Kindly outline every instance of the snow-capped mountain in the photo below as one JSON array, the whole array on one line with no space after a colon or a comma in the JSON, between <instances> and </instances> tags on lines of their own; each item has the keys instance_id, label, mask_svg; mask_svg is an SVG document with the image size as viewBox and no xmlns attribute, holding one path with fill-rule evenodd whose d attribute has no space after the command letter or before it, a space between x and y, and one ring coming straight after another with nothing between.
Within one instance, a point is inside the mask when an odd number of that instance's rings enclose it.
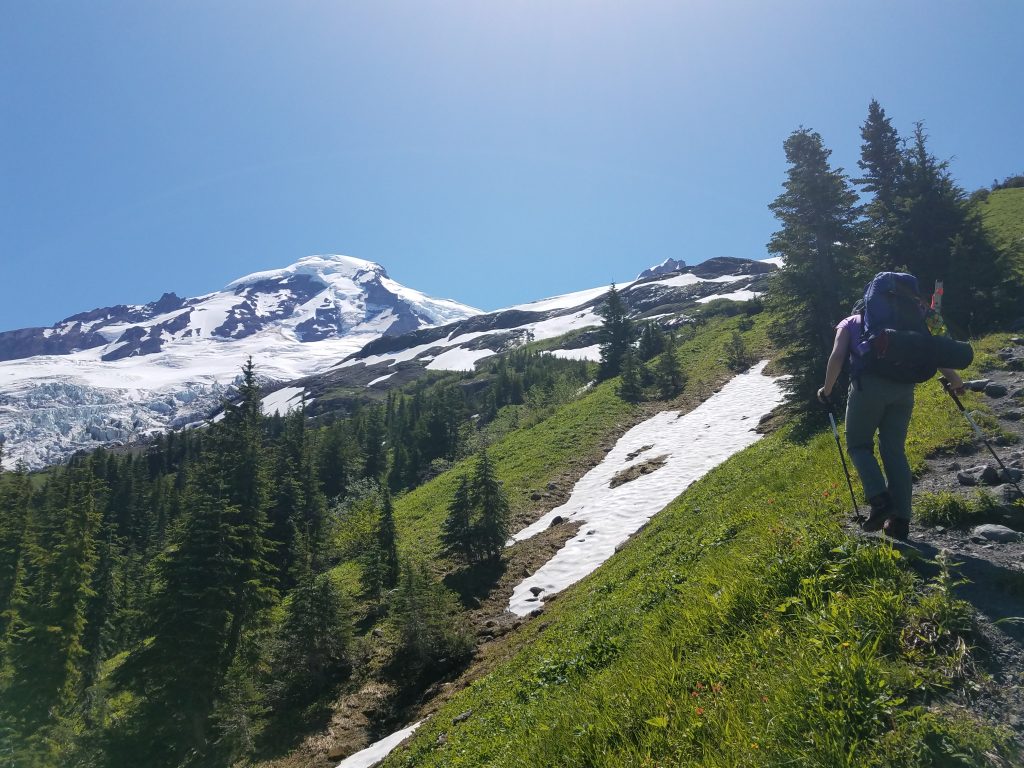
<instances>
[{"instance_id":1,"label":"snow-capped mountain","mask_svg":"<svg viewBox=\"0 0 1024 768\"><path fill-rule=\"evenodd\" d=\"M170 293L147 305L120 305L74 315L48 328L30 328L0 333L0 430L6 465L20 459L33 468L61 460L76 450L110 442L127 441L203 418L218 406L248 356L254 357L263 378L280 381L297 379L325 369L374 340L475 316L480 311L453 301L435 299L393 281L379 264L344 256L310 256L282 269L254 273L234 281L220 291L187 300Z\"/></svg>"},{"instance_id":2,"label":"snow-capped mountain","mask_svg":"<svg viewBox=\"0 0 1024 768\"><path fill-rule=\"evenodd\" d=\"M274 405L294 405L304 392L308 400L336 388L388 388L408 383L429 370L474 370L477 362L530 341L561 340L547 351L558 358L599 360L597 329L603 321L597 310L610 286L601 286L516 306L396 336L382 337L370 343L326 371L293 383L273 400ZM749 300L765 291L768 273L777 267L754 260L722 257L618 285L624 305L636 320L650 319L669 324L685 321L686 314L698 305L719 299Z\"/></svg>"}]
</instances>

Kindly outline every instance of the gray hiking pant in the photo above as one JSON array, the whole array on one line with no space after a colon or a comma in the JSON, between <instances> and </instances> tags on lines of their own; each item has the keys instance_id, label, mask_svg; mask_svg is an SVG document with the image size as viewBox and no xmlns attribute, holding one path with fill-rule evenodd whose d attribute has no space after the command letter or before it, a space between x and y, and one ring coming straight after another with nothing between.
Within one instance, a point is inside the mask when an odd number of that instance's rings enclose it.
<instances>
[{"instance_id":1,"label":"gray hiking pant","mask_svg":"<svg viewBox=\"0 0 1024 768\"><path fill-rule=\"evenodd\" d=\"M888 489L893 500L894 516L911 520L912 475L905 451L905 442L914 404L914 384L894 381L869 374L862 374L859 385L851 384L846 413L846 442L849 455L861 479L865 495L870 498ZM874 454L874 435L878 432L878 448L885 474L884 478Z\"/></svg>"}]
</instances>

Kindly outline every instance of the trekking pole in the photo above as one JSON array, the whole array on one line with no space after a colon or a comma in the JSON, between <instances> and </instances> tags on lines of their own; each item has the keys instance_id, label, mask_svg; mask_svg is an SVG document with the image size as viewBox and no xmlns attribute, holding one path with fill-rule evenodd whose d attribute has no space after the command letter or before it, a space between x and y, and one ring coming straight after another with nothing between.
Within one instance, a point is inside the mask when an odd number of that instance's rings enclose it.
<instances>
[{"instance_id":1,"label":"trekking pole","mask_svg":"<svg viewBox=\"0 0 1024 768\"><path fill-rule=\"evenodd\" d=\"M845 460L845 456L842 448L837 426L834 407L830 398L824 396L824 402L828 409L828 415L831 427L837 446L850 493L855 515L855 519L859 522L864 519L859 510L854 491L850 474Z\"/></svg>"},{"instance_id":2,"label":"trekking pole","mask_svg":"<svg viewBox=\"0 0 1024 768\"><path fill-rule=\"evenodd\" d=\"M995 452L991 445L985 437L981 429L968 411L966 410L948 379L943 376L939 378L943 387L953 400L959 410L967 420L972 428L975 434L984 444L990 453L1003 471L1003 474L1006 479L1017 491L1020 496L1024 498L1024 493L1019 485L1011 479L1010 472Z\"/></svg>"}]
</instances>

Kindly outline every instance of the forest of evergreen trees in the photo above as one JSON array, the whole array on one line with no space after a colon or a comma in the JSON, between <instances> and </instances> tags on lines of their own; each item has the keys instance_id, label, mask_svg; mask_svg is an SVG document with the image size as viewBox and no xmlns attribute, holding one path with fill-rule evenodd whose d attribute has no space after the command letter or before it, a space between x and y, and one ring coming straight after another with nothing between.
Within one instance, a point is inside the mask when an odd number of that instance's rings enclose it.
<instances>
[{"instance_id":1,"label":"forest of evergreen trees","mask_svg":"<svg viewBox=\"0 0 1024 768\"><path fill-rule=\"evenodd\" d=\"M479 377L444 376L424 381L323 425L312 424L302 411L265 418L253 364L246 365L237 401L226 406L224 419L203 429L165 434L144 450L96 451L34 476L21 469L0 473L0 759L17 766L225 765L240 756L274 752L292 743L312 714L338 691L368 649L354 649L353 625L367 619L389 621L399 642L389 673L408 683L427 678L467 657L473 646L457 615L455 597L438 582L437 568L400 558L391 499L468 456L479 455L476 472L465 481L474 522L459 541L470 558L497 556L508 532L507 501L485 452L486 444L523 418L540 418L590 381L587 364L517 349L492 362ZM349 594L330 571L348 559L358 564L359 589Z\"/></svg>"}]
</instances>

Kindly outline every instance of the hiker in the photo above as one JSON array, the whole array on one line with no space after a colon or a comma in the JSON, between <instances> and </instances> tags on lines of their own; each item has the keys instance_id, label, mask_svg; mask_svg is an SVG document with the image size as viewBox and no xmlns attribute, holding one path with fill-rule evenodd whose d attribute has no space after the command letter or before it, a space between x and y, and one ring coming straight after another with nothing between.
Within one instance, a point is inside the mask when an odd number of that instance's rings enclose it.
<instances>
[{"instance_id":1,"label":"hiker","mask_svg":"<svg viewBox=\"0 0 1024 768\"><path fill-rule=\"evenodd\" d=\"M849 360L851 380L846 411L846 448L861 480L871 511L861 527L868 532L883 530L888 537L907 539L911 515L912 477L904 447L914 404L914 386L941 371L955 391L963 393L963 381L952 367L939 367L942 362L964 368L974 359L968 344L931 336L927 327L941 327L941 321L927 315L931 311L918 293L916 277L899 273L880 273L870 282L863 301L857 301L852 314L837 325L834 345L827 364L824 384L817 393L820 400L826 403L844 366ZM884 476L874 456L874 436L877 431ZM894 303L905 305L894 310Z\"/></svg>"}]
</instances>

